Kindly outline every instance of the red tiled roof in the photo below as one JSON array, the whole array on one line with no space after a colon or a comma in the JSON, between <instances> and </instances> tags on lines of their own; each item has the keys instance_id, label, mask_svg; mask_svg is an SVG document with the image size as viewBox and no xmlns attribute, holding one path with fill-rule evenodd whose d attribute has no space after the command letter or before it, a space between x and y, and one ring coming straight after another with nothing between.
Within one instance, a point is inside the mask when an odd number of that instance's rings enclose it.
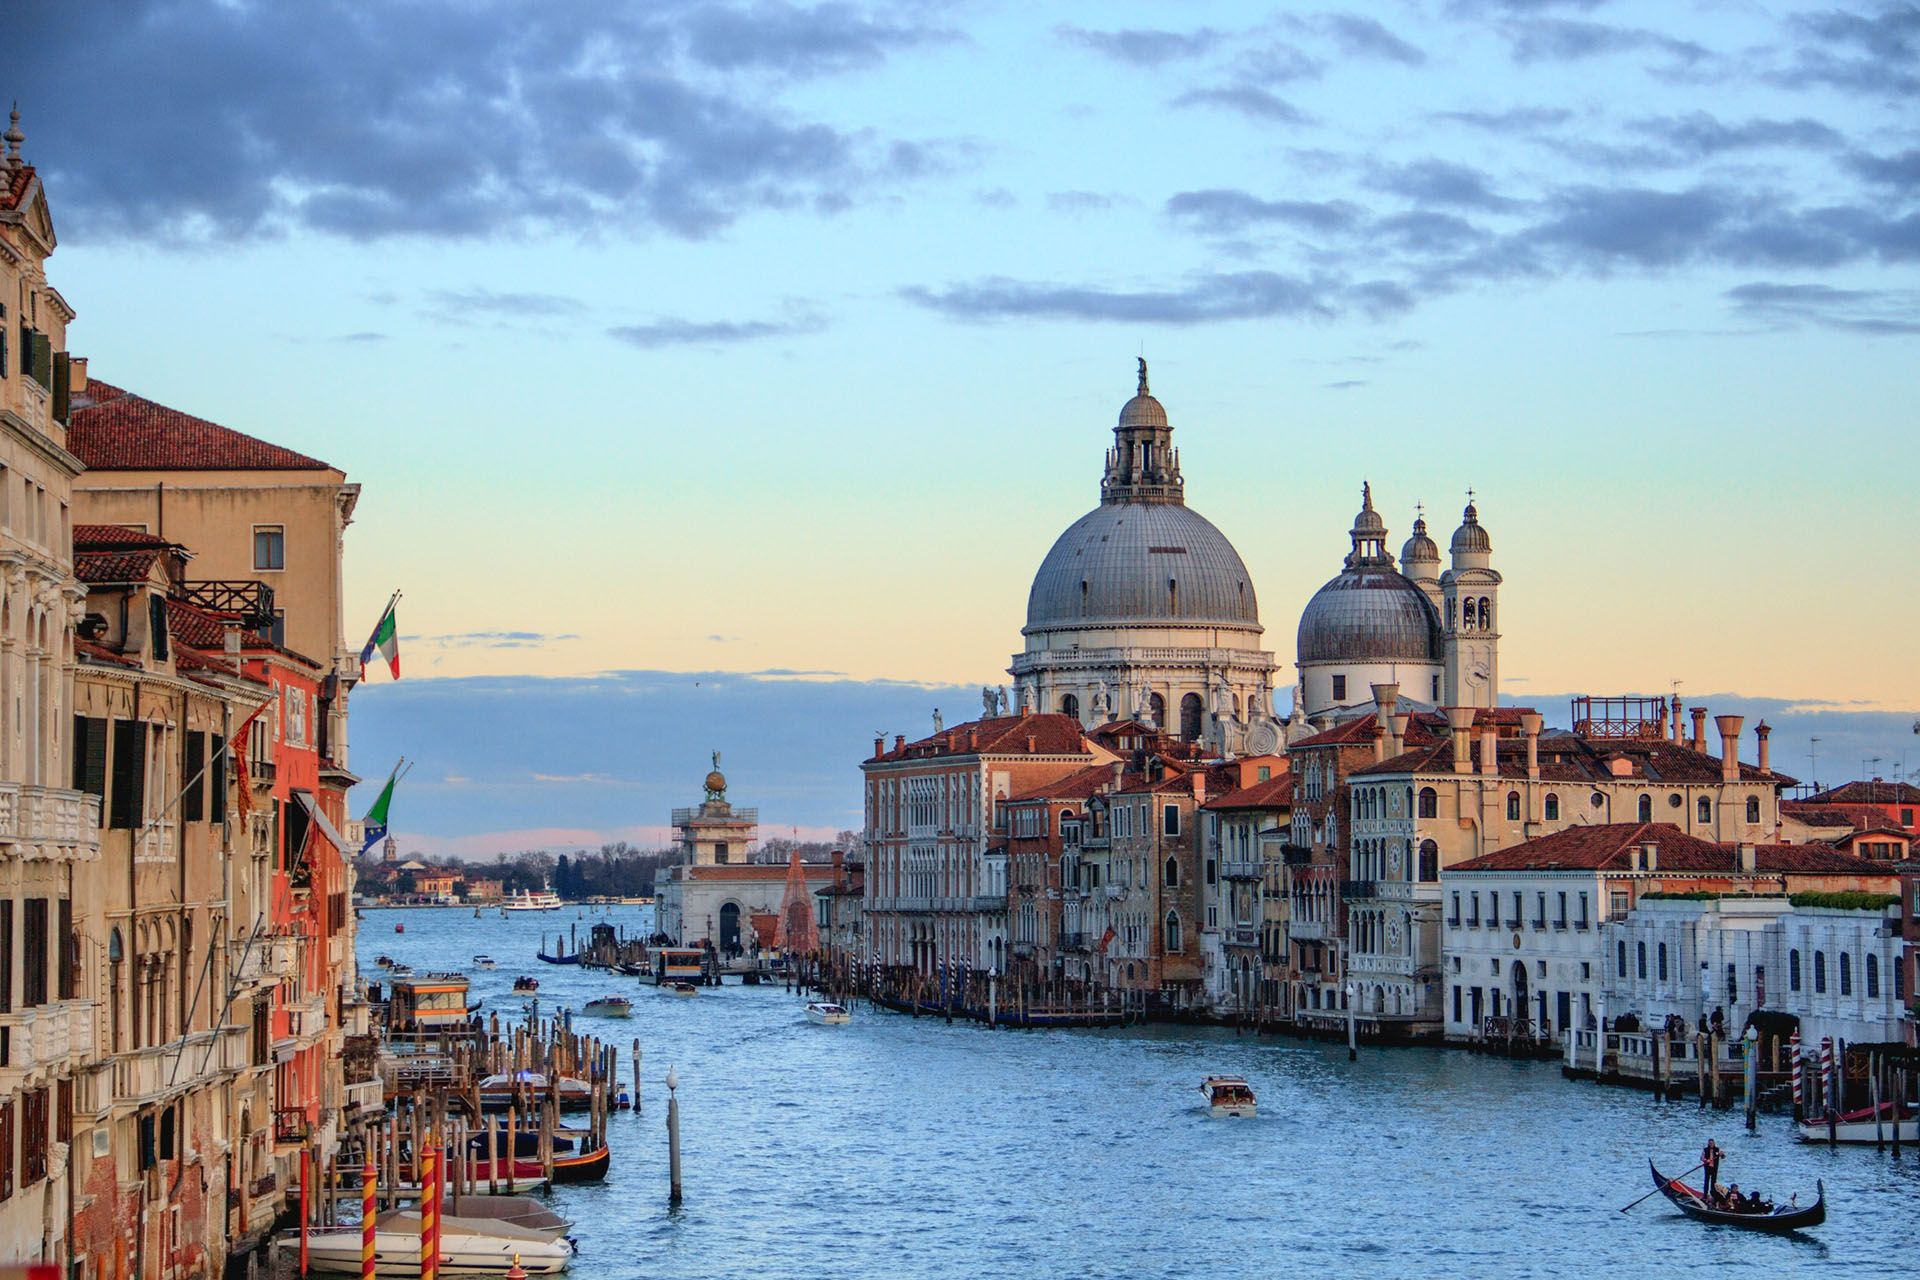
<instances>
[{"instance_id":1,"label":"red tiled roof","mask_svg":"<svg viewBox=\"0 0 1920 1280\"><path fill-rule=\"evenodd\" d=\"M1210 810L1260 810L1291 807L1293 778L1289 772L1262 782L1257 782L1245 787L1222 795L1203 806Z\"/></svg>"},{"instance_id":2,"label":"red tiled roof","mask_svg":"<svg viewBox=\"0 0 1920 1280\"><path fill-rule=\"evenodd\" d=\"M76 636L74 640L75 654L88 658L124 667L138 667L138 662L103 645Z\"/></svg>"},{"instance_id":3,"label":"red tiled roof","mask_svg":"<svg viewBox=\"0 0 1920 1280\"><path fill-rule=\"evenodd\" d=\"M1670 824L1624 823L1575 826L1447 868L1447 874L1489 871L1599 870L1631 871L1633 848L1650 842L1656 846L1656 870L1649 874L1732 874L1736 868L1737 846L1703 840L1685 833ZM1882 867L1817 843L1813 845L1760 845L1755 848L1756 874L1882 874Z\"/></svg>"},{"instance_id":4,"label":"red tiled roof","mask_svg":"<svg viewBox=\"0 0 1920 1280\"><path fill-rule=\"evenodd\" d=\"M1077 718L1057 714L1038 714L1023 716L994 717L957 725L893 751L889 749L871 758L868 763L969 754L996 755L1070 755L1086 753L1086 743Z\"/></svg>"},{"instance_id":5,"label":"red tiled roof","mask_svg":"<svg viewBox=\"0 0 1920 1280\"><path fill-rule=\"evenodd\" d=\"M94 470L327 470L329 464L226 427L156 403L91 377L87 389L75 397L69 423L68 448Z\"/></svg>"},{"instance_id":6,"label":"red tiled roof","mask_svg":"<svg viewBox=\"0 0 1920 1280\"><path fill-rule=\"evenodd\" d=\"M81 582L97 585L146 581L160 552L156 550L118 552L104 551L79 553L75 557L75 573Z\"/></svg>"},{"instance_id":7,"label":"red tiled roof","mask_svg":"<svg viewBox=\"0 0 1920 1280\"><path fill-rule=\"evenodd\" d=\"M23 165L17 169L0 168L0 177L5 177L4 185L0 185L0 209L13 210L19 208L32 184L37 170L31 165Z\"/></svg>"},{"instance_id":8,"label":"red tiled roof","mask_svg":"<svg viewBox=\"0 0 1920 1280\"><path fill-rule=\"evenodd\" d=\"M120 549L165 549L173 545L156 535L122 525L81 523L74 525L72 539L74 550L81 551Z\"/></svg>"},{"instance_id":9,"label":"red tiled roof","mask_svg":"<svg viewBox=\"0 0 1920 1280\"><path fill-rule=\"evenodd\" d=\"M1009 797L1005 803L1086 800L1113 780L1112 764L1097 764L1085 768L1050 782Z\"/></svg>"},{"instance_id":10,"label":"red tiled roof","mask_svg":"<svg viewBox=\"0 0 1920 1280\"><path fill-rule=\"evenodd\" d=\"M1805 802L1816 804L1920 804L1920 787L1905 782L1865 781L1853 781L1806 797Z\"/></svg>"},{"instance_id":11,"label":"red tiled roof","mask_svg":"<svg viewBox=\"0 0 1920 1280\"><path fill-rule=\"evenodd\" d=\"M181 644L208 650L224 650L227 626L219 615L183 600L169 598L168 605L169 632Z\"/></svg>"},{"instance_id":12,"label":"red tiled roof","mask_svg":"<svg viewBox=\"0 0 1920 1280\"><path fill-rule=\"evenodd\" d=\"M175 666L178 671L207 670L237 675L236 668L231 664L211 654L189 645L176 643L172 650Z\"/></svg>"}]
</instances>

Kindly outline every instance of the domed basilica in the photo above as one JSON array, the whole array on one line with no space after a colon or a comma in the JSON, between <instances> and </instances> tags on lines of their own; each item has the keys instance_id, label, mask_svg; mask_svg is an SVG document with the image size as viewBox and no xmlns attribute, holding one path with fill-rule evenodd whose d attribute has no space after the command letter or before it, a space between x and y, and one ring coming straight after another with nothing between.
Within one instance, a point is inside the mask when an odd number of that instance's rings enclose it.
<instances>
[{"instance_id":1,"label":"domed basilica","mask_svg":"<svg viewBox=\"0 0 1920 1280\"><path fill-rule=\"evenodd\" d=\"M1451 543L1452 566L1442 572L1440 551L1418 518L1396 566L1386 547L1388 530L1365 486L1343 569L1314 595L1300 618L1292 718L1285 725L1273 715L1274 654L1264 649L1253 583L1236 549L1216 527L1188 505L1166 409L1150 392L1143 358L1135 395L1122 408L1106 460L1100 503L1059 536L1035 575L1029 597L1023 649L1009 667L1020 709L1074 715L1089 727L1124 718L1141 720L1227 755L1268 753L1372 701L1372 684L1396 684L1402 706L1493 706L1497 701L1497 596L1500 577L1490 566L1491 543L1471 500Z\"/></svg>"}]
</instances>

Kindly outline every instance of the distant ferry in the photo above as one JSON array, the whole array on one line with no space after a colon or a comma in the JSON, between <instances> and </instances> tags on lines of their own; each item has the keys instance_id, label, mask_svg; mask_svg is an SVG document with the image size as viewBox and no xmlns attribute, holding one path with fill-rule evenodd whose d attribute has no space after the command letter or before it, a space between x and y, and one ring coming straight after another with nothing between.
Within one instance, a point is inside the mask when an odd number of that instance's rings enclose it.
<instances>
[{"instance_id":1,"label":"distant ferry","mask_svg":"<svg viewBox=\"0 0 1920 1280\"><path fill-rule=\"evenodd\" d=\"M502 911L556 911L565 906L559 896L546 889L536 893L522 890L502 903Z\"/></svg>"}]
</instances>

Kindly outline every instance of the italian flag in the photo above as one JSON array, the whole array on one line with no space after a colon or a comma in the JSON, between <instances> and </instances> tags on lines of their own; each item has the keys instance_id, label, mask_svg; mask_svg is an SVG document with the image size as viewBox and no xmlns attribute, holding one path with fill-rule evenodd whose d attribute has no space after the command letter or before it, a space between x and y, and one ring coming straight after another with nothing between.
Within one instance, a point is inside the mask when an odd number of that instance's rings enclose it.
<instances>
[{"instance_id":1,"label":"italian flag","mask_svg":"<svg viewBox=\"0 0 1920 1280\"><path fill-rule=\"evenodd\" d=\"M395 612L398 597L397 593L383 613L361 655L363 668L371 662L377 649L389 665L392 678L397 680L400 676L400 669Z\"/></svg>"}]
</instances>

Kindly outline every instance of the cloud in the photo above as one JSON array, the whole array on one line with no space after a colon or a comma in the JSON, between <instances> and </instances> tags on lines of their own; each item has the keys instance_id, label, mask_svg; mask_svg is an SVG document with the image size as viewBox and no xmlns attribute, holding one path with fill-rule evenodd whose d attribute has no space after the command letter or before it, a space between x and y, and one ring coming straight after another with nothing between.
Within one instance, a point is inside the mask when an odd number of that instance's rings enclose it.
<instances>
[{"instance_id":1,"label":"cloud","mask_svg":"<svg viewBox=\"0 0 1920 1280\"><path fill-rule=\"evenodd\" d=\"M1073 190L1049 193L1046 198L1049 209L1056 212L1075 213L1107 210L1124 201L1124 198L1090 191Z\"/></svg>"},{"instance_id":2,"label":"cloud","mask_svg":"<svg viewBox=\"0 0 1920 1280\"><path fill-rule=\"evenodd\" d=\"M1724 122L1702 110L1682 116L1657 117L1630 121L1629 128L1664 142L1672 151L1677 163L1737 150L1783 148L1823 151L1837 149L1844 141L1837 131L1818 121L1803 117L1788 120L1756 118L1736 123Z\"/></svg>"},{"instance_id":3,"label":"cloud","mask_svg":"<svg viewBox=\"0 0 1920 1280\"><path fill-rule=\"evenodd\" d=\"M800 314L784 320L700 321L669 317L648 322L610 327L606 331L608 335L626 344L643 349L693 345L722 346L771 338L796 336L820 332L826 327L823 318L810 314Z\"/></svg>"},{"instance_id":4,"label":"cloud","mask_svg":"<svg viewBox=\"0 0 1920 1280\"><path fill-rule=\"evenodd\" d=\"M430 647L451 648L531 649L555 643L578 640L580 636L574 633L559 634L524 631L475 631L463 633L428 634L404 637L408 641Z\"/></svg>"},{"instance_id":5,"label":"cloud","mask_svg":"<svg viewBox=\"0 0 1920 1280\"><path fill-rule=\"evenodd\" d=\"M589 772L570 774L561 774L534 772L529 775L533 781L545 784L579 784L606 785L614 783L615 779L605 773Z\"/></svg>"},{"instance_id":6,"label":"cloud","mask_svg":"<svg viewBox=\"0 0 1920 1280\"><path fill-rule=\"evenodd\" d=\"M1724 295L1737 313L1782 327L1809 325L1871 335L1920 335L1920 291L1897 291L1841 288L1815 283L1785 283L1757 281L1730 288Z\"/></svg>"},{"instance_id":7,"label":"cloud","mask_svg":"<svg viewBox=\"0 0 1920 1280\"><path fill-rule=\"evenodd\" d=\"M1055 28L1055 34L1063 41L1128 65L1144 67L1155 67L1200 56L1215 47L1222 38L1222 34L1207 27L1184 33L1152 29L1095 30L1064 24Z\"/></svg>"},{"instance_id":8,"label":"cloud","mask_svg":"<svg viewBox=\"0 0 1920 1280\"><path fill-rule=\"evenodd\" d=\"M1365 215L1363 208L1345 201L1264 200L1244 191L1232 189L1210 189L1177 193L1166 201L1166 214L1208 234L1238 233L1256 224L1279 224L1324 233L1351 230Z\"/></svg>"},{"instance_id":9,"label":"cloud","mask_svg":"<svg viewBox=\"0 0 1920 1280\"><path fill-rule=\"evenodd\" d=\"M1878 4L1871 14L1832 8L1793 15L1787 23L1797 40L1789 63L1768 73L1766 79L1792 88L1821 85L1849 92L1898 98L1920 92L1920 6L1901 2Z\"/></svg>"},{"instance_id":10,"label":"cloud","mask_svg":"<svg viewBox=\"0 0 1920 1280\"><path fill-rule=\"evenodd\" d=\"M423 307L427 314L437 319L459 322L478 316L518 321L534 318L553 319L577 316L586 310L585 304L577 298L558 294L538 292L500 291L481 286L458 289L438 289L427 291Z\"/></svg>"},{"instance_id":11,"label":"cloud","mask_svg":"<svg viewBox=\"0 0 1920 1280\"><path fill-rule=\"evenodd\" d=\"M1396 36L1375 19L1351 13L1334 13L1321 16L1317 25L1333 39L1342 53L1355 57L1368 57L1397 62L1410 66L1424 65L1427 59L1424 52Z\"/></svg>"},{"instance_id":12,"label":"cloud","mask_svg":"<svg viewBox=\"0 0 1920 1280\"><path fill-rule=\"evenodd\" d=\"M1412 163L1377 166L1367 179L1369 186L1422 203L1487 210L1508 210L1518 203L1491 191L1487 174L1465 165L1430 158Z\"/></svg>"},{"instance_id":13,"label":"cloud","mask_svg":"<svg viewBox=\"0 0 1920 1280\"><path fill-rule=\"evenodd\" d=\"M1059 319L1181 325L1220 321L1280 317L1331 318L1338 310L1319 282L1270 271L1200 274L1181 287L1161 290L1133 290L1023 282L997 277L939 290L913 286L901 292L910 301L955 319L982 321L1013 319Z\"/></svg>"},{"instance_id":14,"label":"cloud","mask_svg":"<svg viewBox=\"0 0 1920 1280\"><path fill-rule=\"evenodd\" d=\"M1920 147L1885 156L1864 152L1858 152L1848 157L1846 163L1851 170L1871 182L1908 191L1920 190Z\"/></svg>"},{"instance_id":15,"label":"cloud","mask_svg":"<svg viewBox=\"0 0 1920 1280\"><path fill-rule=\"evenodd\" d=\"M1502 110L1452 110L1429 113L1430 119L1455 123L1492 133L1507 135L1528 135L1564 124L1575 116L1571 109L1552 107L1515 107Z\"/></svg>"},{"instance_id":16,"label":"cloud","mask_svg":"<svg viewBox=\"0 0 1920 1280\"><path fill-rule=\"evenodd\" d=\"M1292 104L1263 89L1244 85L1191 90L1172 100L1175 107L1211 106L1233 111L1255 120L1301 125L1310 123L1311 118Z\"/></svg>"},{"instance_id":17,"label":"cloud","mask_svg":"<svg viewBox=\"0 0 1920 1280\"><path fill-rule=\"evenodd\" d=\"M1578 61L1629 52L1652 51L1667 54L1678 65L1693 66L1711 57L1707 49L1693 41L1683 40L1647 29L1623 27L1576 19L1536 17L1505 22L1501 29L1509 43L1510 54L1518 64Z\"/></svg>"},{"instance_id":18,"label":"cloud","mask_svg":"<svg viewBox=\"0 0 1920 1280\"><path fill-rule=\"evenodd\" d=\"M844 130L783 100L781 82L750 71L813 75L871 62L895 50L946 37L843 5L724 7L715 0L669 0L621 8L590 0L424 0L371 7L349 0L241 4L203 0L72 0L25 10L8 30L14 92L34 106L34 139L68 231L160 243L260 240L303 229L364 241L396 237L477 238L512 231L562 230L709 236L754 210L848 201L915 175L892 140L876 129Z\"/></svg>"},{"instance_id":19,"label":"cloud","mask_svg":"<svg viewBox=\"0 0 1920 1280\"><path fill-rule=\"evenodd\" d=\"M1330 382L1323 384L1324 389L1337 390L1348 390L1361 388L1370 385L1370 380L1360 379L1348 379Z\"/></svg>"}]
</instances>

